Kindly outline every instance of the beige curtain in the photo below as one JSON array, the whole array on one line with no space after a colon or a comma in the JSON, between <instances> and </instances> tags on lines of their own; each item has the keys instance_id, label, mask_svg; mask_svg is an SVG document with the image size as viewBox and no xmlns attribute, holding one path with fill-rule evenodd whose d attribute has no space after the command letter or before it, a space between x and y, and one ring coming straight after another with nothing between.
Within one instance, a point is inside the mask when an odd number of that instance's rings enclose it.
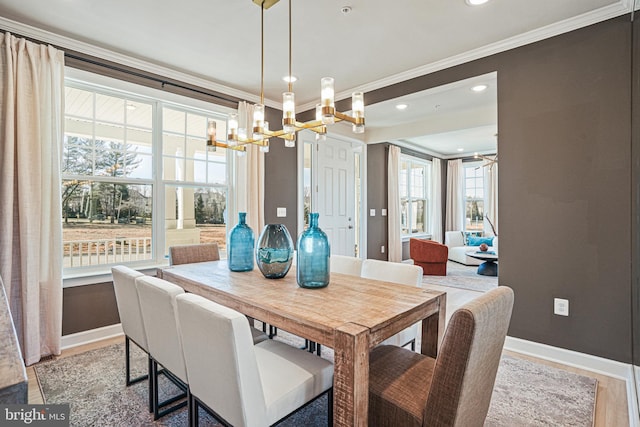
<instances>
[{"instance_id":1,"label":"beige curtain","mask_svg":"<svg viewBox=\"0 0 640 427\"><path fill-rule=\"evenodd\" d=\"M442 181L441 172L442 174L441 160L437 158L432 158L431 177L431 200L430 229L433 241L441 243L443 242L442 224Z\"/></svg>"},{"instance_id":2,"label":"beige curtain","mask_svg":"<svg viewBox=\"0 0 640 427\"><path fill-rule=\"evenodd\" d=\"M447 176L447 189L446 212L446 222L445 226L447 231L459 231L464 229L464 205L463 188L464 172L461 159L448 161Z\"/></svg>"},{"instance_id":3,"label":"beige curtain","mask_svg":"<svg viewBox=\"0 0 640 427\"><path fill-rule=\"evenodd\" d=\"M0 182L0 274L3 278L23 356L27 365L38 362L43 355L60 354L62 315L62 259L61 182L60 167L62 148L64 105L64 53L49 46L35 44L6 33L0 37L0 168L2 175Z\"/></svg>"},{"instance_id":4,"label":"beige curtain","mask_svg":"<svg viewBox=\"0 0 640 427\"><path fill-rule=\"evenodd\" d=\"M485 235L497 235L498 231L498 163L495 163L489 167L486 167L484 175L485 179L484 185L487 190L485 194L486 212L484 220L484 229ZM492 228L491 224L493 224L493 228ZM493 229L495 227L495 233Z\"/></svg>"},{"instance_id":5,"label":"beige curtain","mask_svg":"<svg viewBox=\"0 0 640 427\"><path fill-rule=\"evenodd\" d=\"M401 149L396 146L392 145L389 147L388 166L388 260L391 262L402 262L402 244L401 235L400 212L399 181L399 174Z\"/></svg>"},{"instance_id":6,"label":"beige curtain","mask_svg":"<svg viewBox=\"0 0 640 427\"><path fill-rule=\"evenodd\" d=\"M264 227L265 223L264 216L264 155L256 145L248 144L246 146L247 152L245 156L237 158L237 202L238 212L247 212L246 222L253 229L256 239ZM239 124L239 128L246 128L247 136L251 138L253 122L253 105L247 103L243 101L239 103L238 112Z\"/></svg>"}]
</instances>

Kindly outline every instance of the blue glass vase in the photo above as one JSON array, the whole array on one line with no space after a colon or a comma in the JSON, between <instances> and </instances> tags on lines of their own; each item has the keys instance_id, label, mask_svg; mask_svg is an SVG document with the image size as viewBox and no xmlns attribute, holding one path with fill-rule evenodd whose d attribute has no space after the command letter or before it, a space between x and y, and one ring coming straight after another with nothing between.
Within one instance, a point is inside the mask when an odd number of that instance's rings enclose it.
<instances>
[{"instance_id":1,"label":"blue glass vase","mask_svg":"<svg viewBox=\"0 0 640 427\"><path fill-rule=\"evenodd\" d=\"M282 224L267 224L264 228L258 239L255 252L256 262L260 270L265 277L271 279L276 279L285 277L291 266L293 259L293 241L286 227Z\"/></svg>"},{"instance_id":2,"label":"blue glass vase","mask_svg":"<svg viewBox=\"0 0 640 427\"><path fill-rule=\"evenodd\" d=\"M242 272L254 270L254 261L253 257L254 251L254 243L255 243L253 230L246 224L246 212L239 212L239 223L230 231L227 250L228 266L231 271Z\"/></svg>"},{"instance_id":3,"label":"blue glass vase","mask_svg":"<svg viewBox=\"0 0 640 427\"><path fill-rule=\"evenodd\" d=\"M329 284L330 274L330 245L326 234L318 226L318 213L309 213L309 227L299 235L297 242L297 282L300 287L307 288L320 288L325 287Z\"/></svg>"}]
</instances>

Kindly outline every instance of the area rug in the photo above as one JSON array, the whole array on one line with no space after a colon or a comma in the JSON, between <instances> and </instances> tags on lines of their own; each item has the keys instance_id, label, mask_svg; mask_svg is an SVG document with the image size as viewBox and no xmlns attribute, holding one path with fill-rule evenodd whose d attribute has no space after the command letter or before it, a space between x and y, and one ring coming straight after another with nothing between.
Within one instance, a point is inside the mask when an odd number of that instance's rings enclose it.
<instances>
[{"instance_id":1,"label":"area rug","mask_svg":"<svg viewBox=\"0 0 640 427\"><path fill-rule=\"evenodd\" d=\"M146 381L128 387L124 387L124 344L116 344L69 357L40 363L34 367L46 404L69 403L71 411L70 426L170 426L175 427L187 425L187 410L183 408L154 422L147 409L148 398ZM592 426L597 380L524 360L504 355L501 360L491 405L485 425L493 427L511 426L574 426L587 427ZM326 426L327 416L327 397L322 397L283 422L279 426ZM146 370L146 355L136 348L132 353L134 360L132 365L134 376ZM201 426L220 426L215 420L201 411ZM302 339L290 337L280 330L278 339L298 344L302 343ZM178 391L170 388L168 382L164 381L160 386L166 397ZM323 357L333 359L332 351L323 347Z\"/></svg>"},{"instance_id":2,"label":"area rug","mask_svg":"<svg viewBox=\"0 0 640 427\"><path fill-rule=\"evenodd\" d=\"M475 291L485 292L498 286L498 277L477 275L477 266L466 266L452 261L448 261L447 266L447 276L437 276L425 275L422 280L423 284L432 284L452 287Z\"/></svg>"}]
</instances>

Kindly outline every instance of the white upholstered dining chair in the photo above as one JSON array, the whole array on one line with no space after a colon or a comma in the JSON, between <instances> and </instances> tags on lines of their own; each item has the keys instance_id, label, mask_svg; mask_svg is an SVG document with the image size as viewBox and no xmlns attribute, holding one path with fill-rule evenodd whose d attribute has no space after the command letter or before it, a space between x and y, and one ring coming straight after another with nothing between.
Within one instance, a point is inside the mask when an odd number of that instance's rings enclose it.
<instances>
[{"instance_id":1,"label":"white upholstered dining chair","mask_svg":"<svg viewBox=\"0 0 640 427\"><path fill-rule=\"evenodd\" d=\"M361 277L406 285L419 287L422 282L423 272L421 267L410 264L389 262L377 260L367 259L362 263ZM418 332L418 324L414 324L394 335L381 343L383 344L403 347L410 344L412 350L415 350L415 342Z\"/></svg>"},{"instance_id":2,"label":"white upholstered dining chair","mask_svg":"<svg viewBox=\"0 0 640 427\"><path fill-rule=\"evenodd\" d=\"M125 266L115 266L111 268L118 312L125 337L125 382L126 386L148 379L149 381L149 411L153 410L152 386L151 381L152 362L149 352L146 334L141 312L138 293L136 287L135 280L145 275ZM148 355L148 369L147 374L131 379L130 344L132 341Z\"/></svg>"},{"instance_id":3,"label":"white upholstered dining chair","mask_svg":"<svg viewBox=\"0 0 640 427\"><path fill-rule=\"evenodd\" d=\"M175 302L176 296L185 293L182 288L159 278L147 276L143 276L136 279L136 284L140 300L140 305L152 362L151 380L153 396L153 406L154 420L171 412L185 406L187 402L183 401L173 406L167 406L188 396L188 381L182 346L182 342L178 329ZM159 375L158 364L162 366L162 373L183 392L163 402L159 402Z\"/></svg>"},{"instance_id":4,"label":"white upholstered dining chair","mask_svg":"<svg viewBox=\"0 0 640 427\"><path fill-rule=\"evenodd\" d=\"M340 255L331 255L330 262L330 267L331 273L336 273L352 275L356 276L360 276L361 272L362 264L362 259L356 257Z\"/></svg>"},{"instance_id":5,"label":"white upholstered dining chair","mask_svg":"<svg viewBox=\"0 0 640 427\"><path fill-rule=\"evenodd\" d=\"M189 410L190 426L198 426L198 408L202 407L225 424L239 427L248 426L255 427L271 425L328 391L329 408L328 419L332 420L332 397L333 365L326 360L278 341L269 340L253 345L249 327L243 314L194 294L183 294L176 297L179 322L191 392Z\"/></svg>"}]
</instances>

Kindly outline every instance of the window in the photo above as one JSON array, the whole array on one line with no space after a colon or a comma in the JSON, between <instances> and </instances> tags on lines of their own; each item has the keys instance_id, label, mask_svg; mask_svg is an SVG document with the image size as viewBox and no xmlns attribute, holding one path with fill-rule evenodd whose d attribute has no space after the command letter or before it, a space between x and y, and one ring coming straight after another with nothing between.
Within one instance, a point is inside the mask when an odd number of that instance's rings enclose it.
<instances>
[{"instance_id":1,"label":"window","mask_svg":"<svg viewBox=\"0 0 640 427\"><path fill-rule=\"evenodd\" d=\"M471 234L478 235L482 235L484 227L484 169L480 162L464 163L464 176L465 212L465 231Z\"/></svg>"},{"instance_id":2,"label":"window","mask_svg":"<svg viewBox=\"0 0 640 427\"><path fill-rule=\"evenodd\" d=\"M401 156L400 172L399 183L401 223L401 234L404 236L423 235L429 232L428 227L428 214L430 191L430 164L426 161L408 156Z\"/></svg>"},{"instance_id":3,"label":"window","mask_svg":"<svg viewBox=\"0 0 640 427\"><path fill-rule=\"evenodd\" d=\"M228 193L228 160L225 148L210 153L206 147L207 120L216 120L221 136L226 134L226 117L221 114L176 105L160 100L69 81L65 89L65 128L62 173L62 207L64 266L66 271L90 268L94 269L117 263L156 262L164 258L170 245L216 241L224 250L226 230L225 223Z\"/></svg>"}]
</instances>

